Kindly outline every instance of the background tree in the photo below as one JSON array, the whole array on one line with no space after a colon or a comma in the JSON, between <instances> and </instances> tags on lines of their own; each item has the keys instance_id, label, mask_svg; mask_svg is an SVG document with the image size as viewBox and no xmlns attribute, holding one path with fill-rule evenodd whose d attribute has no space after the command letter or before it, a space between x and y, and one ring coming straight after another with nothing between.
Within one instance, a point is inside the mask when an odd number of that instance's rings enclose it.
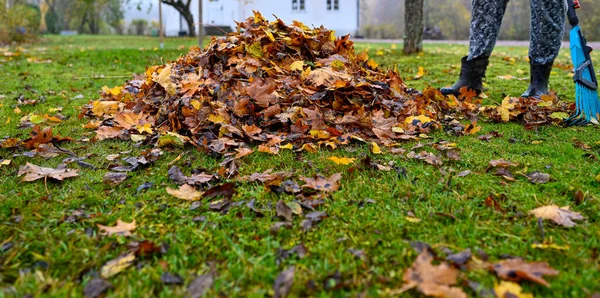
<instances>
[{"instance_id":1,"label":"background tree","mask_svg":"<svg viewBox=\"0 0 600 298\"><path fill-rule=\"evenodd\" d=\"M423 29L423 0L406 0L405 5L405 27L404 48L403 50L405 54L411 54L423 51L422 43Z\"/></svg>"},{"instance_id":2,"label":"background tree","mask_svg":"<svg viewBox=\"0 0 600 298\"><path fill-rule=\"evenodd\" d=\"M188 36L196 36L195 24L194 23L193 15L191 12L191 0L162 0L162 3L171 6L177 10L181 15L185 19L188 26ZM201 1L203 0L198 0Z\"/></svg>"}]
</instances>

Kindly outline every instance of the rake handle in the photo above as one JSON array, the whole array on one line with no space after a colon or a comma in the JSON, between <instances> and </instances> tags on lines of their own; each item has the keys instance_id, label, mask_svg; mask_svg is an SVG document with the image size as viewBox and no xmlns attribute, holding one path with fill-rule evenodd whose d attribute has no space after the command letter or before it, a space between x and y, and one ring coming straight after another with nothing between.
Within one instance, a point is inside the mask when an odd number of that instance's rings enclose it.
<instances>
[{"instance_id":1,"label":"rake handle","mask_svg":"<svg viewBox=\"0 0 600 298\"><path fill-rule=\"evenodd\" d=\"M579 20L578 18L575 9L580 8L580 4L578 0L567 0L567 15L570 25L574 27L578 25L579 25Z\"/></svg>"}]
</instances>

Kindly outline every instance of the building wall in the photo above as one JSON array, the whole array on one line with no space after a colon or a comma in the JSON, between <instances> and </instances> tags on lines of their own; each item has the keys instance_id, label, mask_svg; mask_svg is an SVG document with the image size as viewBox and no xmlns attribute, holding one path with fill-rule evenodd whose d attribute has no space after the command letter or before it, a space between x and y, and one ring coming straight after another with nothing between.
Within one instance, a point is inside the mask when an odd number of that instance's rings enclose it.
<instances>
[{"instance_id":1,"label":"building wall","mask_svg":"<svg viewBox=\"0 0 600 298\"><path fill-rule=\"evenodd\" d=\"M203 0L203 23L207 26L211 25L218 26L228 25L235 30L235 21L240 21L253 15L252 10L260 11L263 16L270 20L274 19L273 14L280 18L286 23L290 23L294 20L298 20L309 26L324 26L329 29L335 30L337 35L354 34L358 31L359 25L357 0L339 0L339 10L327 10L327 0L305 0L305 11L292 10L292 0ZM158 0L141 0L141 11L133 7L126 8L126 19L128 23L133 19L143 18L150 21L158 19ZM162 9L166 36L176 36L180 28L180 15L174 8L163 4ZM195 22L197 22L198 0L192 0L191 9ZM183 19L182 28L187 31L187 25Z\"/></svg>"}]
</instances>

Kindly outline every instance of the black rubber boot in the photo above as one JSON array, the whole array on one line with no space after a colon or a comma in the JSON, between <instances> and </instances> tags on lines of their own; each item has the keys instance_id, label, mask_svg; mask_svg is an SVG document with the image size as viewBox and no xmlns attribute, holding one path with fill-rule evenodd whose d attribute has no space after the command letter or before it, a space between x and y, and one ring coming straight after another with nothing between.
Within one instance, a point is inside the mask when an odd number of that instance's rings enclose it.
<instances>
[{"instance_id":1,"label":"black rubber boot","mask_svg":"<svg viewBox=\"0 0 600 298\"><path fill-rule=\"evenodd\" d=\"M540 95L548 94L549 77L552 69L553 61L546 64L539 65L535 65L530 63L530 84L528 89L520 97L532 97L538 99L542 96Z\"/></svg>"},{"instance_id":2,"label":"black rubber boot","mask_svg":"<svg viewBox=\"0 0 600 298\"><path fill-rule=\"evenodd\" d=\"M466 87L475 91L479 95L482 91L483 86L482 84L482 80L485 75L486 69L489 63L489 57L479 57L469 61L467 61L467 55L461 59L461 70L460 74L459 79L452 87L442 88L441 87L440 91L443 95L447 95L451 94L458 96L462 87Z\"/></svg>"}]
</instances>

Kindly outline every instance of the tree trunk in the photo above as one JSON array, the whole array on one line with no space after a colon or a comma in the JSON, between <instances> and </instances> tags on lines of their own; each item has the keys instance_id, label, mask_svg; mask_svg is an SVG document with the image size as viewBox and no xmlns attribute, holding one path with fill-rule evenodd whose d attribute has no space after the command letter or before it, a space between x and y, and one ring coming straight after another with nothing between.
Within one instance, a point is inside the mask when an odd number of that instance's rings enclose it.
<instances>
[{"instance_id":1,"label":"tree trunk","mask_svg":"<svg viewBox=\"0 0 600 298\"><path fill-rule=\"evenodd\" d=\"M186 13L182 13L182 15L186 21L188 26L188 35L192 37L194 37L196 36L194 20L193 21L193 16L189 11Z\"/></svg>"},{"instance_id":2,"label":"tree trunk","mask_svg":"<svg viewBox=\"0 0 600 298\"><path fill-rule=\"evenodd\" d=\"M188 27L188 32L189 36L195 37L196 35L195 30L195 26L193 18L193 14L191 13L190 8L191 0L185 2L181 0L162 0L162 3L172 6L174 8L183 16L187 23Z\"/></svg>"},{"instance_id":3,"label":"tree trunk","mask_svg":"<svg viewBox=\"0 0 600 298\"><path fill-rule=\"evenodd\" d=\"M405 5L405 29L404 48L403 50L405 54L412 54L422 52L423 16L423 0L406 0Z\"/></svg>"}]
</instances>

